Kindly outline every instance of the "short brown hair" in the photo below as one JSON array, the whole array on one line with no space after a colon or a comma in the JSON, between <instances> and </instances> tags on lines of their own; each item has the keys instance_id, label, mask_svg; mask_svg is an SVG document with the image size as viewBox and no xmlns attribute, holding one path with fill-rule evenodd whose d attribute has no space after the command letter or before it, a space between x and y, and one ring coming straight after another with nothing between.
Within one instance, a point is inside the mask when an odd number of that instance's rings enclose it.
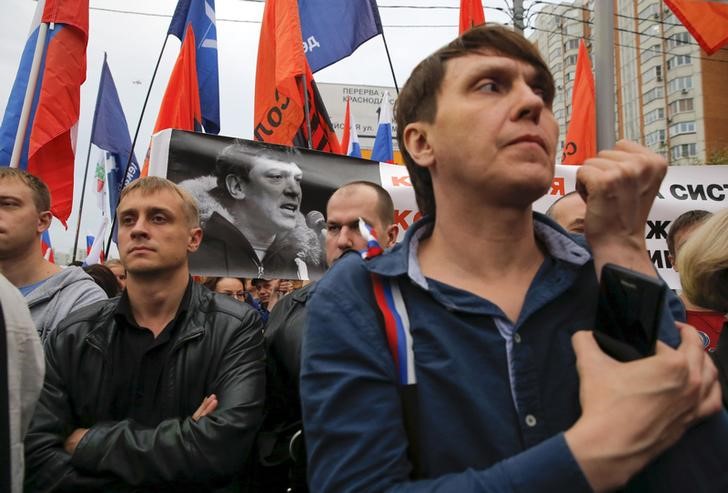
<instances>
[{"instance_id":1,"label":"short brown hair","mask_svg":"<svg viewBox=\"0 0 728 493\"><path fill-rule=\"evenodd\" d=\"M200 223L200 218L198 206L196 201L187 191L168 179L155 176L147 176L135 180L125 187L121 192L117 207L117 211L124 198L133 192L138 191L144 195L148 195L163 190L167 190L177 194L181 199L183 203L183 211L190 227L199 227Z\"/></svg>"},{"instance_id":2,"label":"short brown hair","mask_svg":"<svg viewBox=\"0 0 728 493\"><path fill-rule=\"evenodd\" d=\"M669 253L676 259L675 238L681 231L692 228L706 220L712 214L705 210L691 210L682 214L672 221L666 237L666 241Z\"/></svg>"},{"instance_id":3,"label":"short brown hair","mask_svg":"<svg viewBox=\"0 0 728 493\"><path fill-rule=\"evenodd\" d=\"M431 178L429 170L416 164L408 152L403 139L406 126L411 123L420 121L430 123L434 121L437 111L437 99L445 74L447 61L471 54L482 54L489 51L528 63L535 68L544 85L544 99L548 102L553 100L555 90L553 77L535 46L520 34L506 27L491 24L471 29L418 64L400 93L395 104L395 115L397 127L397 139L414 188L418 207L423 214L435 216L436 207Z\"/></svg>"},{"instance_id":4,"label":"short brown hair","mask_svg":"<svg viewBox=\"0 0 728 493\"><path fill-rule=\"evenodd\" d=\"M26 171L15 168L7 167L0 167L0 180L11 178L17 179L30 188L33 198L34 204L39 212L49 211L51 207L51 196L48 187L42 180Z\"/></svg>"},{"instance_id":5,"label":"short brown hair","mask_svg":"<svg viewBox=\"0 0 728 493\"><path fill-rule=\"evenodd\" d=\"M394 221L394 206L393 201L388 191L378 184L363 180L350 182L340 187L336 191L356 187L364 187L372 189L377 194L377 213L382 224L385 228L390 226Z\"/></svg>"}]
</instances>

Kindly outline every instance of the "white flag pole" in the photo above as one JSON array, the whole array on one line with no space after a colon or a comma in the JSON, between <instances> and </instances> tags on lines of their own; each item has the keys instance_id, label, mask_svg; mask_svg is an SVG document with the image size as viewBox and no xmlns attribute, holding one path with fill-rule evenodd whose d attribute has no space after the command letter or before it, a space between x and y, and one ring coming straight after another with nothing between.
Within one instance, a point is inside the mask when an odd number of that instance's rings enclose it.
<instances>
[{"instance_id":1,"label":"white flag pole","mask_svg":"<svg viewBox=\"0 0 728 493\"><path fill-rule=\"evenodd\" d=\"M28 82L13 149L10 162L10 167L15 168L19 166L22 149L27 129L32 103L36 88L48 29L48 23L41 23L40 25Z\"/></svg>"}]
</instances>

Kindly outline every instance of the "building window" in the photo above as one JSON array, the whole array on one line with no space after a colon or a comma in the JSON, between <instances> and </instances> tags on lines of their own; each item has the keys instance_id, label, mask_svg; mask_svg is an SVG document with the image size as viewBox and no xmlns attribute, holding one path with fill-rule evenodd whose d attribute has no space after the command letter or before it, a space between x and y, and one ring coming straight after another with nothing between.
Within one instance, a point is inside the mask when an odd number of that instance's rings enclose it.
<instances>
[{"instance_id":1,"label":"building window","mask_svg":"<svg viewBox=\"0 0 728 493\"><path fill-rule=\"evenodd\" d=\"M575 54L571 54L573 55L570 55L565 58L565 62L566 66L568 66L575 65L577 62L577 55Z\"/></svg>"},{"instance_id":2,"label":"building window","mask_svg":"<svg viewBox=\"0 0 728 493\"><path fill-rule=\"evenodd\" d=\"M551 51L549 54L550 59L552 60L560 57L561 55L561 50L558 46L552 50Z\"/></svg>"},{"instance_id":3,"label":"building window","mask_svg":"<svg viewBox=\"0 0 728 493\"><path fill-rule=\"evenodd\" d=\"M684 112L693 111L694 107L693 102L693 98L688 98L684 99L680 99L669 104L669 111L670 115L673 115Z\"/></svg>"},{"instance_id":4,"label":"building window","mask_svg":"<svg viewBox=\"0 0 728 493\"><path fill-rule=\"evenodd\" d=\"M564 45L564 50L566 51L576 49L578 49L580 40L578 38L576 39L571 39L565 42Z\"/></svg>"},{"instance_id":5,"label":"building window","mask_svg":"<svg viewBox=\"0 0 728 493\"><path fill-rule=\"evenodd\" d=\"M651 59L660 54L660 44L656 44L642 51L642 62L645 62Z\"/></svg>"},{"instance_id":6,"label":"building window","mask_svg":"<svg viewBox=\"0 0 728 493\"><path fill-rule=\"evenodd\" d=\"M665 129L661 129L650 133L645 136L645 144L650 147L664 145L665 141Z\"/></svg>"},{"instance_id":7,"label":"building window","mask_svg":"<svg viewBox=\"0 0 728 493\"><path fill-rule=\"evenodd\" d=\"M689 75L684 77L678 77L670 81L668 85L668 93L672 93L678 91L686 91L692 88L692 79Z\"/></svg>"},{"instance_id":8,"label":"building window","mask_svg":"<svg viewBox=\"0 0 728 493\"><path fill-rule=\"evenodd\" d=\"M691 59L690 55L676 55L667 60L667 68L670 69L682 66L691 64Z\"/></svg>"},{"instance_id":9,"label":"building window","mask_svg":"<svg viewBox=\"0 0 728 493\"><path fill-rule=\"evenodd\" d=\"M684 134L695 133L695 121L690 121L688 122L682 122L674 124L669 127L669 134L671 138L675 136Z\"/></svg>"},{"instance_id":10,"label":"building window","mask_svg":"<svg viewBox=\"0 0 728 493\"><path fill-rule=\"evenodd\" d=\"M581 22L574 22L567 24L565 27L565 34L568 35L577 35L581 36L583 33L583 28L581 24Z\"/></svg>"},{"instance_id":11,"label":"building window","mask_svg":"<svg viewBox=\"0 0 728 493\"><path fill-rule=\"evenodd\" d=\"M659 9L660 7L658 3L654 3L640 11L639 16L640 20L644 20L659 19Z\"/></svg>"},{"instance_id":12,"label":"building window","mask_svg":"<svg viewBox=\"0 0 728 493\"><path fill-rule=\"evenodd\" d=\"M686 45L690 43L690 36L688 32L681 32L673 34L669 37L667 43L669 48L675 48L681 46Z\"/></svg>"},{"instance_id":13,"label":"building window","mask_svg":"<svg viewBox=\"0 0 728 493\"><path fill-rule=\"evenodd\" d=\"M671 147L671 156L673 160L677 160L683 158L687 158L696 156L697 154L696 143L692 143L690 144L683 144Z\"/></svg>"},{"instance_id":14,"label":"building window","mask_svg":"<svg viewBox=\"0 0 728 493\"><path fill-rule=\"evenodd\" d=\"M646 104L659 98L662 98L664 94L662 86L658 86L644 93L644 99L643 103Z\"/></svg>"},{"instance_id":15,"label":"building window","mask_svg":"<svg viewBox=\"0 0 728 493\"><path fill-rule=\"evenodd\" d=\"M662 68L659 64L658 66L652 67L643 72L643 82L647 82L651 81L655 79L659 82L663 81L662 80Z\"/></svg>"},{"instance_id":16,"label":"building window","mask_svg":"<svg viewBox=\"0 0 728 493\"><path fill-rule=\"evenodd\" d=\"M664 120L664 108L659 108L648 112L644 116L645 124L650 124L660 120Z\"/></svg>"}]
</instances>

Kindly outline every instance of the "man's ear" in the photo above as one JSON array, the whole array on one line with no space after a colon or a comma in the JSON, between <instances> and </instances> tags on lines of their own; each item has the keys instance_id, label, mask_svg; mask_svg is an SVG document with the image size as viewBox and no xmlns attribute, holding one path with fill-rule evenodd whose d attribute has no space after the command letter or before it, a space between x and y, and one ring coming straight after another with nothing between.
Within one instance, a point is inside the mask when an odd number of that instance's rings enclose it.
<instances>
[{"instance_id":1,"label":"man's ear","mask_svg":"<svg viewBox=\"0 0 728 493\"><path fill-rule=\"evenodd\" d=\"M203 235L203 230L199 227L195 227L190 230L190 238L188 244L187 250L191 253L197 251L201 243Z\"/></svg>"},{"instance_id":2,"label":"man's ear","mask_svg":"<svg viewBox=\"0 0 728 493\"><path fill-rule=\"evenodd\" d=\"M51 211L44 211L39 213L38 217L37 228L37 234L41 234L49 228L51 224L53 217Z\"/></svg>"},{"instance_id":3,"label":"man's ear","mask_svg":"<svg viewBox=\"0 0 728 493\"><path fill-rule=\"evenodd\" d=\"M385 235L385 244L381 246L385 247L383 248L388 248L394 245L396 242L399 231L399 227L395 224L392 224L386 228Z\"/></svg>"},{"instance_id":4,"label":"man's ear","mask_svg":"<svg viewBox=\"0 0 728 493\"><path fill-rule=\"evenodd\" d=\"M428 139L428 125L423 122L415 122L407 125L404 130L403 137L404 144L407 151L415 162L419 165L425 167L431 167L434 163L434 151Z\"/></svg>"},{"instance_id":5,"label":"man's ear","mask_svg":"<svg viewBox=\"0 0 728 493\"><path fill-rule=\"evenodd\" d=\"M225 179L226 188L231 197L237 200L241 200L245 199L245 187L243 182L241 178L234 174L228 174Z\"/></svg>"}]
</instances>

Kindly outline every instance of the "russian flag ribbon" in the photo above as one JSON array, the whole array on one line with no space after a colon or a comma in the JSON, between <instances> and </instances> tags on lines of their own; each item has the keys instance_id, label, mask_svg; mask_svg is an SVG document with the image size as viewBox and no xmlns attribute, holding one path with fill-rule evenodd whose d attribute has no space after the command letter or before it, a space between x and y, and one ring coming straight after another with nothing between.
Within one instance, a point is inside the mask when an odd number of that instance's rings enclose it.
<instances>
[{"instance_id":1,"label":"russian flag ribbon","mask_svg":"<svg viewBox=\"0 0 728 493\"><path fill-rule=\"evenodd\" d=\"M398 282L394 279L384 279L376 274L372 274L373 289L377 305L383 317L387 342L394 361L397 374L397 380L400 385L412 385L417 383L415 368L415 363L410 323L406 308Z\"/></svg>"}]
</instances>

